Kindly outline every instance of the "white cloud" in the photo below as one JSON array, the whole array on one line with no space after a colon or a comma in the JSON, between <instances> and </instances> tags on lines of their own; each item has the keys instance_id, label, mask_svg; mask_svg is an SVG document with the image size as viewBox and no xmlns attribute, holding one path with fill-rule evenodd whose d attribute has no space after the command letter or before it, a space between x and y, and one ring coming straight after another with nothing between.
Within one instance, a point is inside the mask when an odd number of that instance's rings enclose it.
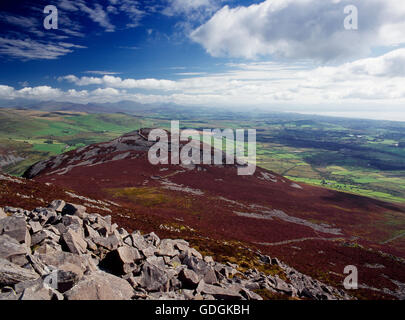
<instances>
[{"instance_id":1,"label":"white cloud","mask_svg":"<svg viewBox=\"0 0 405 320\"><path fill-rule=\"evenodd\" d=\"M194 28L207 20L222 6L224 2L230 2L233 0L166 0L166 5L161 11L162 15L180 17L176 24L176 28L179 33L175 33L171 36L175 36L181 40L188 37L187 36Z\"/></svg>"},{"instance_id":2,"label":"white cloud","mask_svg":"<svg viewBox=\"0 0 405 320\"><path fill-rule=\"evenodd\" d=\"M178 14L189 14L201 9L206 10L213 11L218 5L219 1L211 0L192 0L194 1L186 0L167 0L168 5L163 11L163 13L170 16Z\"/></svg>"},{"instance_id":3,"label":"white cloud","mask_svg":"<svg viewBox=\"0 0 405 320\"><path fill-rule=\"evenodd\" d=\"M104 28L106 32L114 32L115 30L115 26L111 23L107 13L100 4L96 3L95 2L94 8L91 8L82 2L79 2L78 5L80 9L84 12L86 12L91 20L97 23L102 27Z\"/></svg>"},{"instance_id":4,"label":"white cloud","mask_svg":"<svg viewBox=\"0 0 405 320\"><path fill-rule=\"evenodd\" d=\"M194 41L200 43L211 56L224 56L253 59L263 56L270 56L278 58L311 59L320 61L341 60L368 55L372 47L385 46L391 46L405 43L405 6L401 5L398 0L267 0L258 4L233 8L226 6L217 12L210 20L193 31L190 36ZM358 8L359 16L359 30L346 30L343 23L346 15L343 11L346 5L354 5Z\"/></svg>"},{"instance_id":5,"label":"white cloud","mask_svg":"<svg viewBox=\"0 0 405 320\"><path fill-rule=\"evenodd\" d=\"M137 90L155 91L148 94L144 93L142 97L149 100L153 98L157 101L173 102L185 104L216 105L244 105L248 106L257 105L291 104L300 105L323 104L368 103L378 101L388 103L403 103L405 99L405 49L398 49L378 57L362 59L336 66L315 67L308 64L292 65L287 63L265 62L257 62L228 65L229 70L223 73L186 75L177 81L161 79L123 79L119 77L105 75L101 77L79 77L71 75L60 78L79 86L97 85L101 87L130 90L124 94L130 101L134 95L139 98L139 92L133 92Z\"/></svg>"},{"instance_id":6,"label":"white cloud","mask_svg":"<svg viewBox=\"0 0 405 320\"><path fill-rule=\"evenodd\" d=\"M6 85L0 85L0 98L7 99L14 99L15 97L15 92L14 88Z\"/></svg>"},{"instance_id":7,"label":"white cloud","mask_svg":"<svg viewBox=\"0 0 405 320\"><path fill-rule=\"evenodd\" d=\"M317 67L306 63L292 65L288 63L272 62L256 62L227 65L228 70L221 73L196 75L191 77L186 75L178 80L156 79L123 79L119 77L108 75L97 77L79 77L72 75L59 78L76 86L93 86L80 91L75 88L65 91L47 86L25 88L18 90L6 85L0 86L0 98L7 99L24 98L42 100L68 101L84 103L93 102L117 102L123 100L129 100L144 103L175 103L183 105L231 106L283 108L306 111L305 107L315 106L324 111L334 111L346 109L367 108L374 107L381 110L395 109L401 111L405 102L405 49L397 49L378 57L362 59L336 66Z\"/></svg>"},{"instance_id":8,"label":"white cloud","mask_svg":"<svg viewBox=\"0 0 405 320\"><path fill-rule=\"evenodd\" d=\"M69 53L73 52L70 48L75 45L68 47L64 43L64 45L39 41L28 39L11 39L0 37L0 55L5 55L10 56L16 58L20 58L24 60L41 59L48 59L46 60L56 59Z\"/></svg>"},{"instance_id":9,"label":"white cloud","mask_svg":"<svg viewBox=\"0 0 405 320\"><path fill-rule=\"evenodd\" d=\"M24 98L37 99L41 100L45 98L48 100L55 99L61 96L62 95L62 91L60 89L56 89L48 86L39 86L37 87L26 87L22 89L15 92L18 97Z\"/></svg>"},{"instance_id":10,"label":"white cloud","mask_svg":"<svg viewBox=\"0 0 405 320\"><path fill-rule=\"evenodd\" d=\"M97 85L104 85L107 87L115 88L136 89L159 90L172 90L177 88L176 82L171 80L149 79L122 79L122 78L109 75L105 75L102 77L78 77L74 75L67 75L59 78L60 82L62 79L80 86Z\"/></svg>"}]
</instances>

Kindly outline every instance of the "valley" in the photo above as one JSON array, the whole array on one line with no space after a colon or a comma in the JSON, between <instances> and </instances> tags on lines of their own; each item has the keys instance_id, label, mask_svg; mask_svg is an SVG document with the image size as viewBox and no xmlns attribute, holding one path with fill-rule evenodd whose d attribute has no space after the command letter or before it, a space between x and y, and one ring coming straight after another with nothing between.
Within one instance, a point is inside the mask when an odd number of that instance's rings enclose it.
<instances>
[{"instance_id":1,"label":"valley","mask_svg":"<svg viewBox=\"0 0 405 320\"><path fill-rule=\"evenodd\" d=\"M86 206L104 214L113 214L114 221L129 228L146 232L155 231L160 236L185 239L201 252L214 257L219 261L228 261L248 269L252 267L248 252L255 250L280 259L301 272L335 287L342 289L343 270L346 265L355 265L361 274L360 289L350 293L361 299L388 299L401 296L401 284L405 283L403 263L405 263L405 240L402 235L405 228L405 206L295 182L266 169L258 168L253 176L237 176L237 166L194 165L185 167L181 165L153 165L148 162L147 152L152 143L146 140L148 128L123 135L111 141L94 144L56 156L40 162L29 168L23 175L29 184L49 185L68 190L68 196L84 201ZM113 204L116 208L112 211L105 203ZM101 202L85 199L102 199Z\"/></svg>"},{"instance_id":2,"label":"valley","mask_svg":"<svg viewBox=\"0 0 405 320\"><path fill-rule=\"evenodd\" d=\"M201 129L206 128L232 128L257 129L257 157L258 165L296 181L392 202L405 203L405 123L399 122L348 119L283 113L268 113L251 115L247 113L218 111L207 108L202 110L185 112L171 108L138 108L129 113L97 113L105 109L97 109L88 114L83 107L74 111L52 111L21 109L0 109L0 164L4 172L18 176L22 174L27 167L40 160L94 143L110 140L123 134L144 127L158 127L170 129L170 119L179 119L183 128Z\"/></svg>"}]
</instances>

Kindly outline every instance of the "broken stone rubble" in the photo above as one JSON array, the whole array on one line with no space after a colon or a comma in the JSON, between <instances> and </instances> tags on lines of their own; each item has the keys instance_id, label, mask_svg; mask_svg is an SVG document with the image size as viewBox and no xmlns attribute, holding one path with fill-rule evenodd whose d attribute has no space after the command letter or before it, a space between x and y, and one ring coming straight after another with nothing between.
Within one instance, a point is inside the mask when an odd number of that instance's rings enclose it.
<instances>
[{"instance_id":1,"label":"broken stone rubble","mask_svg":"<svg viewBox=\"0 0 405 320\"><path fill-rule=\"evenodd\" d=\"M168 299L191 300L211 299L232 300L259 300L263 299L254 291L265 290L293 297L324 300L343 299L351 299L345 292L329 286L300 273L277 259L261 255L259 257L263 264L277 265L284 270L287 280L251 269L243 273L239 271L237 265L217 263L209 256L204 257L183 239L160 239L154 232L144 235L137 231L130 233L112 223L110 216L104 217L100 215L86 212L86 207L65 202L61 200L55 200L46 208L37 208L31 211L15 208L0 208L0 299L17 300L91 300Z\"/></svg>"}]
</instances>

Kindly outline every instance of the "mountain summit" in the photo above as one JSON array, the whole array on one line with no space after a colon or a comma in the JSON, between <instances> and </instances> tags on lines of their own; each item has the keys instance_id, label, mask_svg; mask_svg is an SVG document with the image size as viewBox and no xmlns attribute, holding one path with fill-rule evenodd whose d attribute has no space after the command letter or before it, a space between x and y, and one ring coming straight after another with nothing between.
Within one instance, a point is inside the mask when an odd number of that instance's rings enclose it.
<instances>
[{"instance_id":1,"label":"mountain summit","mask_svg":"<svg viewBox=\"0 0 405 320\"><path fill-rule=\"evenodd\" d=\"M361 277L360 289L355 292L361 297L396 296L401 283L405 283L404 263L405 243L395 238L401 226L389 223L389 218L405 214L405 207L368 198L294 182L270 171L258 167L253 176L238 176L236 166L198 165L151 165L148 160L148 150L154 144L146 139L150 129L143 129L126 134L112 141L88 146L36 163L23 176L37 182L51 184L68 190L83 197L98 199L116 204L125 209L125 214L115 216L116 221L130 228L143 228L167 236L185 238L200 248L210 253L242 260L243 258L216 246L220 243L233 243L258 249L263 253L278 257L296 269L311 276L324 279L336 287L342 287L345 267L349 265L356 266ZM96 203L88 203L94 207L101 207ZM380 290L374 288L385 288L389 291ZM380 273L384 267L384 278Z\"/></svg>"}]
</instances>

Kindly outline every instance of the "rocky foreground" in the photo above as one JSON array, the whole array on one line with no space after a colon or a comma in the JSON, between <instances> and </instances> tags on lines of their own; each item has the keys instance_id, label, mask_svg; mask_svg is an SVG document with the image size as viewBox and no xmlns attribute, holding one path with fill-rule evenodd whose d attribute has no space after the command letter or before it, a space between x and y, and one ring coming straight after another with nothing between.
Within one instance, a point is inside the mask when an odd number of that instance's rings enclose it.
<instances>
[{"instance_id":1,"label":"rocky foreground","mask_svg":"<svg viewBox=\"0 0 405 320\"><path fill-rule=\"evenodd\" d=\"M284 270L286 278L282 279L277 276L267 275L256 270L241 272L237 265L216 263L209 255L204 257L184 240L161 239L154 233L143 235L139 232L129 233L112 222L110 216L88 213L84 206L66 203L61 200L55 200L46 208L38 208L32 211L8 207L0 208L0 300L128 300L132 299L223 300L261 300L260 292L282 293L291 297L325 300L342 299L351 299L345 292L329 286L300 273L274 258L258 254L264 265L276 265Z\"/></svg>"}]
</instances>

